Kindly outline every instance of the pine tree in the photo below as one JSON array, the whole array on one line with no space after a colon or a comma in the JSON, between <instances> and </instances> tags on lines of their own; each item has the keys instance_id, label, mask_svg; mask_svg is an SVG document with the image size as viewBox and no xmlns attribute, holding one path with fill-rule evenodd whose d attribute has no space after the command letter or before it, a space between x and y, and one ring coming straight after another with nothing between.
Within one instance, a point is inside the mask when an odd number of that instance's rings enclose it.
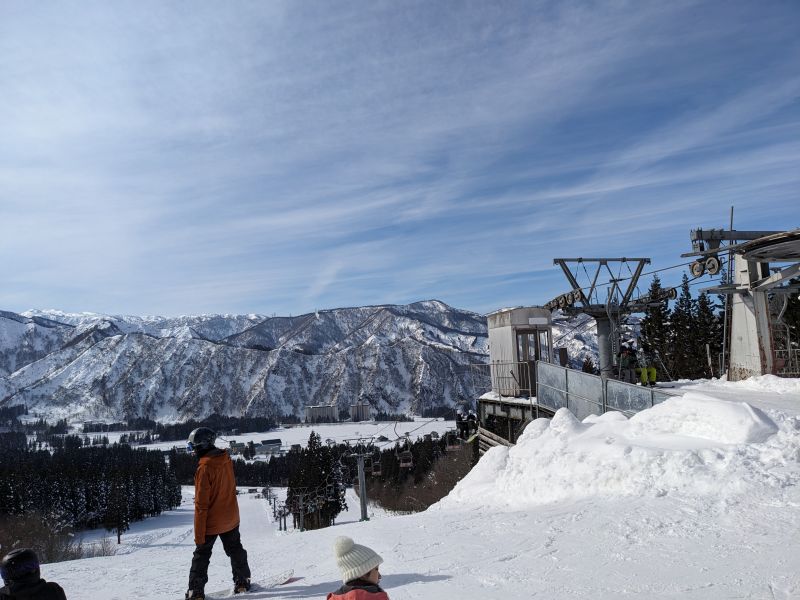
<instances>
[{"instance_id":1,"label":"pine tree","mask_svg":"<svg viewBox=\"0 0 800 600\"><path fill-rule=\"evenodd\" d=\"M664 365L670 362L669 358L671 350L672 340L671 322L672 314L669 307L669 301L665 288L661 287L661 282L658 276L654 275L648 294L650 301L641 322L641 342L649 347L658 359L655 366L658 370L662 370ZM659 377L664 378L670 374L665 373Z\"/></svg>"},{"instance_id":2,"label":"pine tree","mask_svg":"<svg viewBox=\"0 0 800 600\"><path fill-rule=\"evenodd\" d=\"M287 505L293 506L293 512L297 521L303 511L304 529L316 529L330 525L335 517L346 507L344 503L343 483L337 473L338 462L331 448L323 445L319 434L312 431L307 446L296 454L297 464L290 471L289 484L287 492Z\"/></svg>"},{"instance_id":3,"label":"pine tree","mask_svg":"<svg viewBox=\"0 0 800 600\"><path fill-rule=\"evenodd\" d=\"M702 365L697 365L697 345L696 332L694 327L696 322L696 301L692 298L689 283L688 276L684 273L678 299L672 314L671 322L672 326L672 332L669 357L669 367L673 376L677 378L695 378L702 369Z\"/></svg>"},{"instance_id":4,"label":"pine tree","mask_svg":"<svg viewBox=\"0 0 800 600\"><path fill-rule=\"evenodd\" d=\"M722 321L716 307L706 293L701 293L697 300L696 307L695 330L695 352L699 354L698 361L704 367L698 370L706 377L715 375L719 376L719 357L722 351ZM713 372L709 372L708 361L708 354L710 350Z\"/></svg>"}]
</instances>

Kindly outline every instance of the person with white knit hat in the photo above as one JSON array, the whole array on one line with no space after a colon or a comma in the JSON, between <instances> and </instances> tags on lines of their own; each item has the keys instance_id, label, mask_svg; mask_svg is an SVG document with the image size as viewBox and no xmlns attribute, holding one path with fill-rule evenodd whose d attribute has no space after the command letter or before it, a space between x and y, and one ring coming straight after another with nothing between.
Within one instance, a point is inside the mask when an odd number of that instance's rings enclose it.
<instances>
[{"instance_id":1,"label":"person with white knit hat","mask_svg":"<svg viewBox=\"0 0 800 600\"><path fill-rule=\"evenodd\" d=\"M341 572L344 585L334 592L328 594L327 600L389 600L388 594L377 584L381 578L379 566L383 561L382 557L368 547L355 543L350 537L340 536L334 540L334 552L337 564Z\"/></svg>"}]
</instances>

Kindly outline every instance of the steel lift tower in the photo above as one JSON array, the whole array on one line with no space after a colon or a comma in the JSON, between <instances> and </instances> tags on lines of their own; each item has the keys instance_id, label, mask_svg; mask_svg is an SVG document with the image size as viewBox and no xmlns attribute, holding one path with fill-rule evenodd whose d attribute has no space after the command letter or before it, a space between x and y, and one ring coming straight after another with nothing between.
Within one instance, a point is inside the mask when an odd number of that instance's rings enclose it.
<instances>
[{"instance_id":1,"label":"steel lift tower","mask_svg":"<svg viewBox=\"0 0 800 600\"><path fill-rule=\"evenodd\" d=\"M623 314L640 310L639 301L632 299L645 264L650 264L650 258L624 258L556 258L553 263L560 266L572 288L570 292L561 295L546 304L545 308L552 310L557 308L570 314L583 313L595 318L597 326L599 361L599 369L602 377L607 377L613 374L614 357L619 347L619 332L620 320ZM603 298L599 291L598 279L604 269L610 277L608 284L607 296ZM578 267L582 267L590 282L588 286L580 286L577 275ZM586 267L587 263L594 266L594 276L590 275ZM617 264L619 268L616 274L610 269L609 264ZM627 276L623 277L622 266L627 266L628 271ZM571 271L570 264L576 265L576 274ZM634 268L630 269L630 264L635 264Z\"/></svg>"},{"instance_id":2,"label":"steel lift tower","mask_svg":"<svg viewBox=\"0 0 800 600\"><path fill-rule=\"evenodd\" d=\"M728 282L703 291L725 294L731 298L731 319L730 336L726 336L725 345L730 337L728 377L732 382L755 375L770 374L789 376L800 376L800 356L790 337L788 328L782 320L790 295L798 292L800 285L790 281L800 276L800 229L789 231L738 231L731 229L692 230L690 237L694 251L681 256L698 258L691 266L692 273L698 277L705 270L714 275L720 268L719 253L728 253ZM794 263L787 266L771 268L770 263ZM723 240L729 244L721 246Z\"/></svg>"}]
</instances>

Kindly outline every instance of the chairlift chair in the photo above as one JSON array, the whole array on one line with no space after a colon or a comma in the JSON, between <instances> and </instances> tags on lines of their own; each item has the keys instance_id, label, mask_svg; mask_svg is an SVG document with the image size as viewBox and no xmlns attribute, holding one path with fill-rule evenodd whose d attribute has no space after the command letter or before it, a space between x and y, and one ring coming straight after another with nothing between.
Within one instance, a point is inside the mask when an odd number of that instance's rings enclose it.
<instances>
[{"instance_id":1,"label":"chairlift chair","mask_svg":"<svg viewBox=\"0 0 800 600\"><path fill-rule=\"evenodd\" d=\"M455 431L449 431L446 435L446 450L451 451L458 450L460 447L460 439Z\"/></svg>"},{"instance_id":2,"label":"chairlift chair","mask_svg":"<svg viewBox=\"0 0 800 600\"><path fill-rule=\"evenodd\" d=\"M400 453L399 458L399 464L400 468L413 468L413 453L409 450L405 450Z\"/></svg>"},{"instance_id":3,"label":"chairlift chair","mask_svg":"<svg viewBox=\"0 0 800 600\"><path fill-rule=\"evenodd\" d=\"M380 476L382 473L382 469L381 454L379 450L375 448L372 458L372 467L371 472L373 476Z\"/></svg>"}]
</instances>

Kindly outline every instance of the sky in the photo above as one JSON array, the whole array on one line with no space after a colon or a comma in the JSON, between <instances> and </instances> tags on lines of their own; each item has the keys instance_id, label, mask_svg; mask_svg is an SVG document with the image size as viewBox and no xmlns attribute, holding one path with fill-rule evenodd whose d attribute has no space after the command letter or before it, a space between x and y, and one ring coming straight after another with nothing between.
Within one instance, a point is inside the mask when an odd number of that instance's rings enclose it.
<instances>
[{"instance_id":1,"label":"sky","mask_svg":"<svg viewBox=\"0 0 800 600\"><path fill-rule=\"evenodd\" d=\"M543 304L570 288L554 257L650 257L651 271L687 262L690 228L728 227L731 205L737 230L782 230L800 227L800 4L795 1L419 2L238 1L32 2L4 0L0 12L0 310L57 309L66 311L168 316L211 313L299 314L319 309L435 299L483 314L503 306ZM686 268L662 271L663 282L678 284Z\"/></svg>"}]
</instances>

